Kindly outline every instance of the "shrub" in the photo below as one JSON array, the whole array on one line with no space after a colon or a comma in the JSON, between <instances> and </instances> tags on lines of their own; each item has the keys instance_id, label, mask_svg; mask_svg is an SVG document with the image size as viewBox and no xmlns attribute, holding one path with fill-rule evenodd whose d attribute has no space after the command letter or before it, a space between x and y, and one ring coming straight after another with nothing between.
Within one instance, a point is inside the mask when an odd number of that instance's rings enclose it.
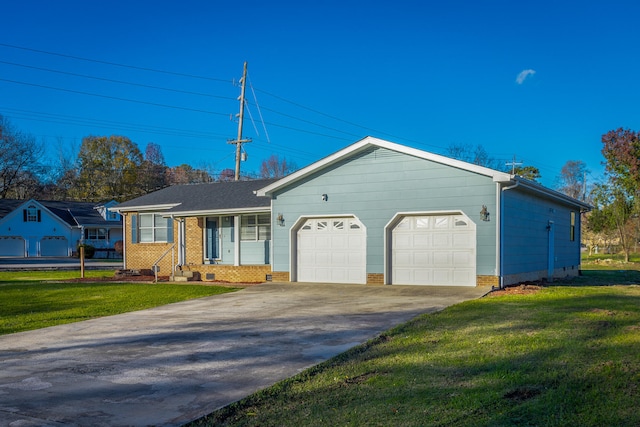
<instances>
[{"instance_id":1,"label":"shrub","mask_svg":"<svg viewBox=\"0 0 640 427\"><path fill-rule=\"evenodd\" d=\"M89 259L94 257L95 251L95 247L91 245L85 244L79 244L77 248L77 253L79 258L80 256L80 248L84 246L84 256Z\"/></svg>"}]
</instances>

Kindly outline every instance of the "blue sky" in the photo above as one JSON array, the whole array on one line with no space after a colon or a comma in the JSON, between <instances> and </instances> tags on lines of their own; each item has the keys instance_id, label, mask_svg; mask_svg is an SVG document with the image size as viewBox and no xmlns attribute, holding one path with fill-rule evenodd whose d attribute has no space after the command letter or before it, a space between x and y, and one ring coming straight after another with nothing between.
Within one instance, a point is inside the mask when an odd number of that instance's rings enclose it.
<instances>
[{"instance_id":1,"label":"blue sky","mask_svg":"<svg viewBox=\"0 0 640 427\"><path fill-rule=\"evenodd\" d=\"M149 141L160 145L168 165L188 164L220 170L234 167L234 146L226 142L236 137L237 124L229 119L238 112L239 79L245 60L249 71L248 104L243 134L254 141L244 145L248 158L241 170L258 171L261 161L274 153L303 167L368 135L440 154L453 144L482 145L492 157L508 162L514 157L525 165L539 167L544 185L552 186L567 160L583 160L591 171L590 181L602 177L601 135L617 127L640 129L638 68L640 39L640 6L637 2L603 1L295 1L77 1L22 0L5 3L0 31L0 111L18 127L44 141L53 159L60 144L78 146L85 135L128 135L143 151Z\"/></svg>"}]
</instances>

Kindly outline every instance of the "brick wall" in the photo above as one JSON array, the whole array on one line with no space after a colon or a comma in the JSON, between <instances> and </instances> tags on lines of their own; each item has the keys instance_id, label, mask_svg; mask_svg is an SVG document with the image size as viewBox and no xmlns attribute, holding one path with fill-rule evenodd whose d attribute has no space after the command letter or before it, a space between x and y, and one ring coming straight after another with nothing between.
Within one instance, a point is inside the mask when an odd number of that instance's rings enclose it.
<instances>
[{"instance_id":1,"label":"brick wall","mask_svg":"<svg viewBox=\"0 0 640 427\"><path fill-rule=\"evenodd\" d=\"M290 273L288 272L278 272L274 271L270 273L272 276L272 281L277 282L289 282L290 280Z\"/></svg>"},{"instance_id":2,"label":"brick wall","mask_svg":"<svg viewBox=\"0 0 640 427\"><path fill-rule=\"evenodd\" d=\"M127 269L150 269L153 265L174 243L132 243L131 223L132 213L127 213L124 218L125 224L126 236L124 236L125 244L125 260ZM171 257L171 253L168 253L159 264L161 275L168 275L172 272ZM174 241L177 241L177 227L174 227ZM175 258L177 261L177 254L176 247L173 248Z\"/></svg>"},{"instance_id":3,"label":"brick wall","mask_svg":"<svg viewBox=\"0 0 640 427\"><path fill-rule=\"evenodd\" d=\"M383 285L384 283L384 274L380 273L367 273L367 275L366 284L377 285Z\"/></svg>"},{"instance_id":4,"label":"brick wall","mask_svg":"<svg viewBox=\"0 0 640 427\"><path fill-rule=\"evenodd\" d=\"M202 281L219 281L235 283L261 283L266 281L266 274L271 274L271 265L249 265L235 266L229 265L201 264L199 265L189 265L184 267L183 270L190 270L199 272ZM206 277L212 273L215 277Z\"/></svg>"},{"instance_id":5,"label":"brick wall","mask_svg":"<svg viewBox=\"0 0 640 427\"><path fill-rule=\"evenodd\" d=\"M193 217L185 219L186 236L186 240L185 244L186 248L186 264L202 264L204 257L204 217L197 218Z\"/></svg>"},{"instance_id":6,"label":"brick wall","mask_svg":"<svg viewBox=\"0 0 640 427\"><path fill-rule=\"evenodd\" d=\"M499 276L477 276L476 279L476 286L494 286L498 287L500 284Z\"/></svg>"}]
</instances>

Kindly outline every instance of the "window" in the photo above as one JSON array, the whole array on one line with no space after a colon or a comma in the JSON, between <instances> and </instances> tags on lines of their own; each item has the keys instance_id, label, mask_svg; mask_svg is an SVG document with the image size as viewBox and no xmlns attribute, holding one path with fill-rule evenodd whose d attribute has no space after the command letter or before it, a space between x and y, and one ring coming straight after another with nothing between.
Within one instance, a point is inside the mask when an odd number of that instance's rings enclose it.
<instances>
[{"instance_id":1,"label":"window","mask_svg":"<svg viewBox=\"0 0 640 427\"><path fill-rule=\"evenodd\" d=\"M570 213L570 241L575 241L576 220L576 212L572 211Z\"/></svg>"},{"instance_id":2,"label":"window","mask_svg":"<svg viewBox=\"0 0 640 427\"><path fill-rule=\"evenodd\" d=\"M103 228L87 228L89 229L85 229L85 239L88 240L107 240L108 238L108 230Z\"/></svg>"},{"instance_id":3,"label":"window","mask_svg":"<svg viewBox=\"0 0 640 427\"><path fill-rule=\"evenodd\" d=\"M139 214L139 223L138 227L139 235L139 242L143 243L164 242L173 242L173 232L171 218L165 218L160 214Z\"/></svg>"},{"instance_id":4,"label":"window","mask_svg":"<svg viewBox=\"0 0 640 427\"><path fill-rule=\"evenodd\" d=\"M112 221L117 221L121 218L119 218L119 214L108 209L107 210L107 220Z\"/></svg>"},{"instance_id":5,"label":"window","mask_svg":"<svg viewBox=\"0 0 640 427\"><path fill-rule=\"evenodd\" d=\"M35 205L30 205L25 209L23 211L23 218L24 222L41 222L41 211L37 209Z\"/></svg>"},{"instance_id":6,"label":"window","mask_svg":"<svg viewBox=\"0 0 640 427\"><path fill-rule=\"evenodd\" d=\"M257 215L246 215L242 216L241 223L240 236L242 241L261 241L270 240L271 232L270 214L259 214Z\"/></svg>"}]
</instances>

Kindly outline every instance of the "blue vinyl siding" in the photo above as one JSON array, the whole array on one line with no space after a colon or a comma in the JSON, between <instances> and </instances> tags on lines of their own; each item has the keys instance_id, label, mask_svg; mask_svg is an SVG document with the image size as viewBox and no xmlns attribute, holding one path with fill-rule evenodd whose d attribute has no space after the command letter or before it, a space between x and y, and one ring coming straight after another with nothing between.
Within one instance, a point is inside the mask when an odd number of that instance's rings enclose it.
<instances>
[{"instance_id":1,"label":"blue vinyl siding","mask_svg":"<svg viewBox=\"0 0 640 427\"><path fill-rule=\"evenodd\" d=\"M367 273L384 273L384 228L397 212L462 211L477 225L477 275L496 275L496 227L494 215L489 223L480 220L480 210L484 204L493 216L496 212L496 184L488 177L382 148L377 147L327 168L301 182L293 184L273 196L273 217L282 213L285 219L285 227L274 222L272 232L274 257L273 262L273 271L289 271L289 239L290 227L302 216L325 216L352 214L358 217L367 229ZM322 194L327 194L328 201L322 201Z\"/></svg>"},{"instance_id":2,"label":"blue vinyl siding","mask_svg":"<svg viewBox=\"0 0 640 427\"><path fill-rule=\"evenodd\" d=\"M553 201L540 198L517 188L503 192L504 215L503 240L503 271L505 275L516 274L535 271L546 271L548 267L549 233L547 226L551 220L554 225L554 246L555 268L577 269L580 264L580 211L575 207L569 207ZM576 233L574 241L570 241L570 219L572 211L576 213Z\"/></svg>"}]
</instances>

